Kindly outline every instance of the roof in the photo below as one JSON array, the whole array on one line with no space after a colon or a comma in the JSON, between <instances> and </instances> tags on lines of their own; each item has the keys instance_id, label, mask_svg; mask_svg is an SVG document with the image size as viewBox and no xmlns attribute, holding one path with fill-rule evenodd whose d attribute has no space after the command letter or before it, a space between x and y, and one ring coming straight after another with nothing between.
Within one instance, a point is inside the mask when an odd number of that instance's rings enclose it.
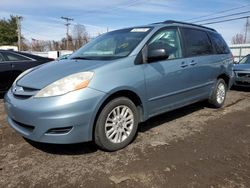
<instances>
[{"instance_id":1,"label":"roof","mask_svg":"<svg viewBox=\"0 0 250 188\"><path fill-rule=\"evenodd\" d=\"M201 25L199 25L191 23L184 22L172 20L167 20L165 21L156 23L152 23L151 25L160 24L174 24L181 25L192 26L205 29L210 30L216 32L217 32L215 29L211 28Z\"/></svg>"},{"instance_id":2,"label":"roof","mask_svg":"<svg viewBox=\"0 0 250 188\"><path fill-rule=\"evenodd\" d=\"M17 54L31 58L38 60L46 60L51 61L51 59L49 58L44 57L40 56L25 52L21 52L12 50L4 50L0 49L0 53L1 52L5 53L3 52L9 52Z\"/></svg>"}]
</instances>

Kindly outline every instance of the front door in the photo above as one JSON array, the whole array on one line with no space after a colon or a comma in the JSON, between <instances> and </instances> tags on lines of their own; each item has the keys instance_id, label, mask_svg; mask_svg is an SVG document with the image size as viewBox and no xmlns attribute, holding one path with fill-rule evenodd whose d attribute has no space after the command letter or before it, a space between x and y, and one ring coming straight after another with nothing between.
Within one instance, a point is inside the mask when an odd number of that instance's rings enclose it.
<instances>
[{"instance_id":1,"label":"front door","mask_svg":"<svg viewBox=\"0 0 250 188\"><path fill-rule=\"evenodd\" d=\"M161 46L158 48L164 48L167 52L169 56L166 60L162 60L144 64L144 68L146 88L148 102L149 116L152 116L166 111L172 109L177 108L181 106L193 97L188 95L188 91L192 84L190 81L190 66L182 56L182 51L179 32L177 28L165 28L167 29L162 29L155 34L149 42L147 46Z\"/></svg>"}]
</instances>

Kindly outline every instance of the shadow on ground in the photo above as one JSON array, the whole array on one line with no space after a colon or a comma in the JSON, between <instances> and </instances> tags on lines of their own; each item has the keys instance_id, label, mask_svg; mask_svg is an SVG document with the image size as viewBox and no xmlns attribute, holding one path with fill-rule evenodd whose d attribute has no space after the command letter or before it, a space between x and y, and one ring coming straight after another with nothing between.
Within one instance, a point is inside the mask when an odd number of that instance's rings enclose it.
<instances>
[{"instance_id":1,"label":"shadow on ground","mask_svg":"<svg viewBox=\"0 0 250 188\"><path fill-rule=\"evenodd\" d=\"M5 94L6 93L0 93L0 99L3 99Z\"/></svg>"},{"instance_id":2,"label":"shadow on ground","mask_svg":"<svg viewBox=\"0 0 250 188\"><path fill-rule=\"evenodd\" d=\"M35 142L24 138L26 141L34 147L44 152L52 154L65 155L79 155L91 153L96 152L98 149L96 145L92 142L81 143L77 144L51 144Z\"/></svg>"},{"instance_id":3,"label":"shadow on ground","mask_svg":"<svg viewBox=\"0 0 250 188\"><path fill-rule=\"evenodd\" d=\"M138 129L139 132L145 132L149 130L162 124L167 123L174 120L190 114L196 111L203 109L209 105L207 103L203 101L204 102L199 102L182 108L159 115L151 118L145 122L141 123Z\"/></svg>"},{"instance_id":4,"label":"shadow on ground","mask_svg":"<svg viewBox=\"0 0 250 188\"><path fill-rule=\"evenodd\" d=\"M250 87L243 87L237 86L233 86L231 89L231 90L238 91L246 92L250 92Z\"/></svg>"}]
</instances>

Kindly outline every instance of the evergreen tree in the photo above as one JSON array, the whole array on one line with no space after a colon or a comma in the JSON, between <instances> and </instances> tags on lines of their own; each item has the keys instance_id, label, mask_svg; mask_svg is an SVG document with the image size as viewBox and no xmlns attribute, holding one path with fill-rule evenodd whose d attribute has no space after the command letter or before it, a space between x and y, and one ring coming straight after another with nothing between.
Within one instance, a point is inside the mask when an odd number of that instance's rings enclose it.
<instances>
[{"instance_id":1,"label":"evergreen tree","mask_svg":"<svg viewBox=\"0 0 250 188\"><path fill-rule=\"evenodd\" d=\"M17 18L18 17L11 15L9 19L0 19L0 45L16 45L18 40L17 25Z\"/></svg>"}]
</instances>

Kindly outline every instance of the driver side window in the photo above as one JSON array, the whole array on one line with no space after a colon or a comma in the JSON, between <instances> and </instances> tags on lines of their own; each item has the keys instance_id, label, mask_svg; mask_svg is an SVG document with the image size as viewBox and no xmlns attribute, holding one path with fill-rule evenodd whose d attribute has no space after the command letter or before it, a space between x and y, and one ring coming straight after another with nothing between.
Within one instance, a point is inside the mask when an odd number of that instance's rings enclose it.
<instances>
[{"instance_id":1,"label":"driver side window","mask_svg":"<svg viewBox=\"0 0 250 188\"><path fill-rule=\"evenodd\" d=\"M163 30L156 34L153 38L149 43L149 45L148 45L150 49L165 49L168 55L168 59L175 59L180 58L182 57L180 41L179 35L177 29L165 29L167 30Z\"/></svg>"}]
</instances>

